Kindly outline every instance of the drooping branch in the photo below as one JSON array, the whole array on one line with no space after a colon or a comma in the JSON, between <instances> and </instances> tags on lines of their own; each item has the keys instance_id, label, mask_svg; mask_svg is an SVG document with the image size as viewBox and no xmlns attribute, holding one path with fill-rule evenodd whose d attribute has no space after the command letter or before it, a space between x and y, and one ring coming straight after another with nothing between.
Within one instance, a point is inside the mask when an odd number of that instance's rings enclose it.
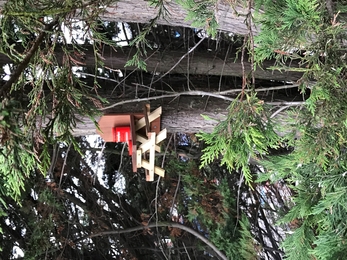
<instances>
[{"instance_id":1,"label":"drooping branch","mask_svg":"<svg viewBox=\"0 0 347 260\"><path fill-rule=\"evenodd\" d=\"M56 18L50 23L45 25L43 29L40 33L35 40L33 44L22 61L17 67L15 71L11 74L10 79L4 84L0 90L0 97L5 96L7 92L11 89L12 84L14 84L19 78L22 73L27 67L30 61L36 52L43 41L45 36L46 36L48 31L52 30L54 26L58 24L58 18Z\"/></svg>"},{"instance_id":2,"label":"drooping branch","mask_svg":"<svg viewBox=\"0 0 347 260\"><path fill-rule=\"evenodd\" d=\"M137 231L145 231L146 229L160 227L166 227L177 228L185 231L193 235L200 240L210 247L220 258L224 260L228 260L226 256L214 245L206 238L202 235L193 229L178 223L172 222L158 222L156 223L150 223L146 226L138 226L125 229L121 229L108 231L104 231L89 235L79 239L73 243L76 243L82 241L89 238L99 237L100 236L115 235L134 232Z\"/></svg>"}]
</instances>

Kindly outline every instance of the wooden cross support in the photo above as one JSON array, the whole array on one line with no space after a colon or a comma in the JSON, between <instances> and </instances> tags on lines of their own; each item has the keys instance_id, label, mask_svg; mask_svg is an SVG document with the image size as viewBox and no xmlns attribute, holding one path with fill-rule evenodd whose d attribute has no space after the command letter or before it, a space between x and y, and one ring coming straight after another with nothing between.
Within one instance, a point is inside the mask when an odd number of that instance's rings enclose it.
<instances>
[{"instance_id":1,"label":"wooden cross support","mask_svg":"<svg viewBox=\"0 0 347 260\"><path fill-rule=\"evenodd\" d=\"M99 121L99 126L100 130L97 130L103 139L107 142L113 142L117 139L118 141L120 136L114 137L115 128L122 126L120 129L130 129L130 133L126 135L129 139L126 140L129 145L132 145L131 150L129 146L129 151L131 151L133 171L137 173L137 168L143 167L146 172L146 181L154 181L154 173L164 178L165 170L155 165L155 152L160 152L160 147L158 144L167 138L167 129L160 131L160 117L162 113L162 108L160 107L150 113L150 107L148 103L144 108L144 114L132 114L104 115ZM128 126L128 128L123 127Z\"/></svg>"}]
</instances>

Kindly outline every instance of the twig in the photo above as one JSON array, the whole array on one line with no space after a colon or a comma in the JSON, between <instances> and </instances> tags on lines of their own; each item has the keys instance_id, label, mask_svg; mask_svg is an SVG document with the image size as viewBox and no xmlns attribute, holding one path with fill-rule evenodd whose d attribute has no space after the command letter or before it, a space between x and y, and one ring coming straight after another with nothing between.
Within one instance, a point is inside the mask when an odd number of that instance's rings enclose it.
<instances>
[{"instance_id":1,"label":"twig","mask_svg":"<svg viewBox=\"0 0 347 260\"><path fill-rule=\"evenodd\" d=\"M180 183L181 177L180 173L179 172L179 176L175 192L172 203L170 210L170 220L172 217L173 209L175 201L178 191Z\"/></svg>"},{"instance_id":2,"label":"twig","mask_svg":"<svg viewBox=\"0 0 347 260\"><path fill-rule=\"evenodd\" d=\"M221 95L208 92L200 91L188 91L186 92L180 92L164 95L151 97L145 98L134 99L121 101L113 104L109 106L102 108L98 109L101 111L102 111L121 105L129 103L137 102L154 100L164 98L178 97L182 95L199 96L210 96L222 99L229 101L233 101L235 99L227 97Z\"/></svg>"},{"instance_id":3,"label":"twig","mask_svg":"<svg viewBox=\"0 0 347 260\"><path fill-rule=\"evenodd\" d=\"M247 25L249 33L248 33L250 41L250 46L252 54L250 58L251 58L251 69L252 85L253 89L255 87L255 83L254 66L254 41L252 29L252 0L248 0L248 8L247 21Z\"/></svg>"},{"instance_id":4,"label":"twig","mask_svg":"<svg viewBox=\"0 0 347 260\"><path fill-rule=\"evenodd\" d=\"M156 75L157 68L159 64L160 63L157 63L153 72L153 76L152 76L150 85L148 93L148 98L150 94L150 90L152 89L153 79L154 81L154 75Z\"/></svg>"},{"instance_id":5,"label":"twig","mask_svg":"<svg viewBox=\"0 0 347 260\"><path fill-rule=\"evenodd\" d=\"M159 175L157 182L156 189L155 206L155 217L156 215L155 222L156 226L157 234L158 243L161 243L161 240L159 236L158 216L158 201L157 203L158 197L159 185L161 177ZM160 246L161 251L166 260L169 260L164 251L163 246Z\"/></svg>"},{"instance_id":6,"label":"twig","mask_svg":"<svg viewBox=\"0 0 347 260\"><path fill-rule=\"evenodd\" d=\"M191 260L190 256L188 252L184 242L182 242L183 245L186 253L189 260Z\"/></svg>"},{"instance_id":7,"label":"twig","mask_svg":"<svg viewBox=\"0 0 347 260\"><path fill-rule=\"evenodd\" d=\"M248 92L254 91L257 92L262 92L274 90L278 90L291 88L295 88L300 86L300 84L294 84L292 85L288 85L276 86L264 88L250 89L246 89L243 91ZM231 90L227 90L219 92L211 92L213 93L217 93L223 95L228 94L241 92L243 90L241 89L229 89Z\"/></svg>"},{"instance_id":8,"label":"twig","mask_svg":"<svg viewBox=\"0 0 347 260\"><path fill-rule=\"evenodd\" d=\"M57 142L53 148L53 153L52 155L51 162L48 172L47 176L48 175L50 179L53 179L53 171L57 161L58 154L57 150L59 150L59 147Z\"/></svg>"},{"instance_id":9,"label":"twig","mask_svg":"<svg viewBox=\"0 0 347 260\"><path fill-rule=\"evenodd\" d=\"M282 106L280 105L289 106L301 106L305 104L305 101L292 101L288 102L284 101L280 101L278 102L266 102L266 104L276 106Z\"/></svg>"},{"instance_id":10,"label":"twig","mask_svg":"<svg viewBox=\"0 0 347 260\"><path fill-rule=\"evenodd\" d=\"M102 155L106 145L106 143L105 141L100 152L98 156L98 162L97 160L96 170L92 177L93 177L93 185L95 185L95 183L98 171L99 164L101 160Z\"/></svg>"},{"instance_id":11,"label":"twig","mask_svg":"<svg viewBox=\"0 0 347 260\"><path fill-rule=\"evenodd\" d=\"M240 102L241 100L242 102L245 91L245 90L247 83L247 79L245 70L244 59L245 54L246 44L248 38L249 37L245 36L241 54L241 59L242 75L242 89L241 91Z\"/></svg>"},{"instance_id":12,"label":"twig","mask_svg":"<svg viewBox=\"0 0 347 260\"><path fill-rule=\"evenodd\" d=\"M61 171L59 183L59 186L58 187L60 188L62 180L64 169L66 165L68 155L71 147L71 143L70 143L66 152L66 153L63 164Z\"/></svg>"},{"instance_id":13,"label":"twig","mask_svg":"<svg viewBox=\"0 0 347 260\"><path fill-rule=\"evenodd\" d=\"M168 151L169 145L171 142L173 135L173 133L170 137L170 138L167 144L165 149L164 154L162 161L161 168L164 168L164 164L167 151Z\"/></svg>"},{"instance_id":14,"label":"twig","mask_svg":"<svg viewBox=\"0 0 347 260\"><path fill-rule=\"evenodd\" d=\"M122 29L124 33L127 44L130 45L130 43L129 39L127 35L127 31L123 22L122 23Z\"/></svg>"},{"instance_id":15,"label":"twig","mask_svg":"<svg viewBox=\"0 0 347 260\"><path fill-rule=\"evenodd\" d=\"M81 75L93 77L100 79L106 80L117 83L120 83L119 80L116 80L111 78L100 76L94 74L82 72L76 72L79 73Z\"/></svg>"},{"instance_id":16,"label":"twig","mask_svg":"<svg viewBox=\"0 0 347 260\"><path fill-rule=\"evenodd\" d=\"M290 107L291 106L285 106L280 108L271 115L270 118L273 118L282 111Z\"/></svg>"},{"instance_id":17,"label":"twig","mask_svg":"<svg viewBox=\"0 0 347 260\"><path fill-rule=\"evenodd\" d=\"M172 67L165 73L155 81L151 84L153 84L159 81L160 80L172 71L183 59L197 48L203 41L204 39L205 41L206 36L204 36L200 41L185 54L178 60L179 61L175 63L173 67Z\"/></svg>"},{"instance_id":18,"label":"twig","mask_svg":"<svg viewBox=\"0 0 347 260\"><path fill-rule=\"evenodd\" d=\"M254 91L257 92L269 91L274 90L278 90L291 88L295 88L300 86L300 84L294 84L290 85L285 85L269 87L265 88L247 89L243 90L246 92ZM93 74L81 72L78 72L82 75L95 77L100 79L107 80L112 82L121 83L117 80L101 76L96 76ZM177 93L173 91L157 90L150 87L142 84L136 83L130 83L136 86L140 86L154 91L155 90L155 92L168 93ZM226 94L237 93L242 91L242 89L232 89L228 90L215 92L210 92L212 93L224 95ZM170 87L171 88L169 84L168 87Z\"/></svg>"},{"instance_id":19,"label":"twig","mask_svg":"<svg viewBox=\"0 0 347 260\"><path fill-rule=\"evenodd\" d=\"M211 92L199 91L187 91L185 92L180 92L169 94L164 95L145 98L139 98L127 100L122 100L124 101L117 102L109 106L102 108L99 109L99 111L103 111L106 110L122 105L130 103L146 101L161 99L166 98L172 98L172 97L176 98L183 95L194 96L209 96L229 101L234 101L235 99L234 98L230 98L216 93ZM306 101L289 102L285 101L281 101L279 102L266 102L266 104L271 105L278 106L282 105L291 106L300 106L306 103L304 102Z\"/></svg>"},{"instance_id":20,"label":"twig","mask_svg":"<svg viewBox=\"0 0 347 260\"><path fill-rule=\"evenodd\" d=\"M190 87L190 79L189 81L190 73L190 57L191 56L187 55L187 87L189 91L191 90ZM190 41L190 37L188 37L188 49L189 47Z\"/></svg>"},{"instance_id":21,"label":"twig","mask_svg":"<svg viewBox=\"0 0 347 260\"><path fill-rule=\"evenodd\" d=\"M47 33L47 31L52 30L54 26L58 24L58 17L56 17L52 22L44 26L43 30L40 33L35 40L33 44L30 49L26 52L26 55L19 65L18 65L16 70L12 73L8 81L4 84L0 90L0 97L4 95L11 89L12 85L13 84L17 81L22 73L27 67L30 62L31 59L34 55L38 49Z\"/></svg>"},{"instance_id":22,"label":"twig","mask_svg":"<svg viewBox=\"0 0 347 260\"><path fill-rule=\"evenodd\" d=\"M229 44L228 47L223 63L222 69L219 81L218 92L220 92L220 89L221 87L223 74L227 59L228 59L230 48L231 44Z\"/></svg>"},{"instance_id":23,"label":"twig","mask_svg":"<svg viewBox=\"0 0 347 260\"><path fill-rule=\"evenodd\" d=\"M248 92L254 91L257 92L262 92L274 90L279 90L292 88L296 88L300 86L300 84L294 84L290 85L284 85L269 87L264 88L246 89L243 91ZM96 76L93 74L81 72L78 72L82 75L95 77L100 79L107 80L112 82L121 83L117 80L100 76ZM136 86L140 86L154 91L155 90L155 92L168 93L177 93L173 91L157 90L150 87L142 84L136 83L130 83ZM226 94L237 93L242 91L242 89L229 89L229 90L214 92L210 92L212 93L224 95ZM171 89L170 85L166 84L168 85Z\"/></svg>"},{"instance_id":24,"label":"twig","mask_svg":"<svg viewBox=\"0 0 347 260\"><path fill-rule=\"evenodd\" d=\"M126 144L127 143L124 143L122 149L120 157L120 163L118 168L118 172L117 172L119 175L121 168L123 159L122 161L123 157L123 155ZM129 150L129 147L128 148Z\"/></svg>"},{"instance_id":25,"label":"twig","mask_svg":"<svg viewBox=\"0 0 347 260\"><path fill-rule=\"evenodd\" d=\"M210 96L208 96L206 102L205 103L204 110L205 112L209 101Z\"/></svg>"},{"instance_id":26,"label":"twig","mask_svg":"<svg viewBox=\"0 0 347 260\"><path fill-rule=\"evenodd\" d=\"M241 176L238 187L237 203L236 207L237 205L237 212L236 214L237 218L234 229L233 234L234 235L235 235L236 229L240 218L239 213L240 213L239 210L240 212L239 205L240 197L240 193L242 182L243 184L244 175L245 174L241 173ZM250 155L249 158L250 160Z\"/></svg>"}]
</instances>

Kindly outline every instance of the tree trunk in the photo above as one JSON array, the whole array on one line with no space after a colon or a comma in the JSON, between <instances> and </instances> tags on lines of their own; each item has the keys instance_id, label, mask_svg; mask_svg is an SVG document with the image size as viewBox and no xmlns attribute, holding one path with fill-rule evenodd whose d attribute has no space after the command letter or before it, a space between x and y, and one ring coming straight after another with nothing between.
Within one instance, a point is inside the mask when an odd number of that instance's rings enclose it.
<instances>
[{"instance_id":1,"label":"tree trunk","mask_svg":"<svg viewBox=\"0 0 347 260\"><path fill-rule=\"evenodd\" d=\"M152 110L162 105L163 112L161 118L161 128L167 128L168 132L173 133L177 132L188 133L196 133L200 131L211 132L218 121L207 121L203 119L202 114L217 120L222 119L227 115L227 108L230 104L230 102L218 99L199 96L195 97L182 96L177 98L152 100L151 102L145 102L145 101L129 103L117 106L115 108L104 111L103 114L118 113L142 113L144 104L150 103ZM96 128L89 118L81 118L81 120L75 128L74 135L79 136L94 134L96 134ZM108 100L111 104L122 101L108 97ZM99 120L100 116L96 119Z\"/></svg>"},{"instance_id":2,"label":"tree trunk","mask_svg":"<svg viewBox=\"0 0 347 260\"><path fill-rule=\"evenodd\" d=\"M237 54L237 50L236 49L229 53L228 58L222 56L225 55L211 51L196 51L189 55L189 65L187 56L180 60L187 52L180 50L148 50L147 57L143 57L146 61L147 67L147 71L164 74L170 71L171 74L192 74L207 75L230 76L242 77L243 71L240 59L241 53ZM114 48L107 46L103 46L103 66L111 69L130 70L137 70L137 66L131 66L125 67L126 62L135 54L136 50L130 47ZM262 62L262 68L257 67L254 73L255 78L259 79L283 81L296 81L301 78L302 73L296 72L280 72L267 69L275 64L275 60L270 60ZM76 66L83 66L91 68L95 68L94 52L92 46L85 46L84 52L83 56L72 57L79 62ZM245 74L250 76L251 70L251 66L247 55L244 59ZM11 61L5 54L0 54L0 65L11 63ZM64 53L57 47L56 52L57 60L62 64ZM294 60L287 66L298 67L298 65Z\"/></svg>"},{"instance_id":3,"label":"tree trunk","mask_svg":"<svg viewBox=\"0 0 347 260\"><path fill-rule=\"evenodd\" d=\"M101 18L105 20L123 22L145 23L149 23L151 19L155 18L159 12L154 6L150 6L149 1L141 0L134 1L130 0L120 0L108 7ZM232 5L225 0L220 0L214 9L216 18L219 25L219 30L241 35L246 35L249 31L245 22L246 15L249 11L240 7L232 7ZM186 21L187 12L179 5L173 1L167 0L169 1L163 1L165 7L170 14L157 20L157 23L165 25L196 28L191 25L192 21ZM254 34L257 32L257 28L253 26L252 30Z\"/></svg>"},{"instance_id":4,"label":"tree trunk","mask_svg":"<svg viewBox=\"0 0 347 260\"><path fill-rule=\"evenodd\" d=\"M183 96L153 100L147 101L143 99L131 100L118 99L111 96L99 93L102 97L107 99L110 105L118 103L117 105L110 109L102 110L102 114L143 113L143 108L146 103L150 103L152 111L153 110L162 105L161 129L166 128L171 133L181 132L182 133L197 133L201 131L208 132L212 132L214 128L218 123L218 120L224 120L228 113L228 107L231 101L205 96ZM96 128L92 121L88 118L81 118L74 130L74 135L77 136L96 134ZM279 125L284 126L288 118L283 112L276 116L276 119ZM282 130L278 134L282 135L291 130L290 128L286 130ZM201 116L204 115L216 120L206 120ZM96 120L97 121L100 119L100 115ZM298 104L303 103L299 101Z\"/></svg>"},{"instance_id":5,"label":"tree trunk","mask_svg":"<svg viewBox=\"0 0 347 260\"><path fill-rule=\"evenodd\" d=\"M158 15L158 9L153 6L150 6L150 1L142 0L118 0L106 8L106 11L101 15L100 19L107 21L139 23L148 23ZM211 6L214 10L217 21L219 25L219 31L228 32L241 35L246 35L249 31L245 22L245 20L248 10L239 6L234 7L226 0L220 0L215 8ZM164 3L165 8L168 10L169 14L157 20L157 24L184 27L197 28L191 25L193 21L187 21L186 19L187 13L179 4L175 3L177 1L165 0ZM0 1L0 11L5 4L8 1ZM253 26L252 31L256 34L259 28Z\"/></svg>"}]
</instances>

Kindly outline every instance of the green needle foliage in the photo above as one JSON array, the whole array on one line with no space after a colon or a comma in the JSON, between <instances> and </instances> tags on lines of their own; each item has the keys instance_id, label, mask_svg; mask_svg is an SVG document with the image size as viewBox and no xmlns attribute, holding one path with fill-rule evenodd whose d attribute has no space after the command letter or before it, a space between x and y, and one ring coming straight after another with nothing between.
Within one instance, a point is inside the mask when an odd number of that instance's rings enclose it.
<instances>
[{"instance_id":1,"label":"green needle foliage","mask_svg":"<svg viewBox=\"0 0 347 260\"><path fill-rule=\"evenodd\" d=\"M146 71L146 63L144 59L147 53L146 48L150 48L151 49L153 48L146 38L146 36L150 33L152 29L156 24L156 23L159 18L164 18L165 20L165 17L170 15L168 9L166 9L165 5L165 1L161 0L151 0L150 2L149 0L149 5L156 8L158 11L157 15L152 19L150 21L141 31L135 38L135 39L130 42L130 46L136 46L136 52L131 59L128 60L125 66L136 66L140 69Z\"/></svg>"},{"instance_id":2,"label":"green needle foliage","mask_svg":"<svg viewBox=\"0 0 347 260\"><path fill-rule=\"evenodd\" d=\"M346 155L341 156L337 161L338 166L333 164L324 169L315 163L303 164L297 164L295 153L287 156L275 157L265 162L264 165L267 169L267 178L272 175L272 178L287 179L287 182L296 182L292 187L295 196L293 200L294 205L287 215L285 215L279 223L287 225L293 230L293 234L288 235L282 246L286 253L287 259L344 259L345 255L346 228L345 221L347 215L346 176Z\"/></svg>"},{"instance_id":3,"label":"green needle foliage","mask_svg":"<svg viewBox=\"0 0 347 260\"><path fill-rule=\"evenodd\" d=\"M317 1L301 0L297 1L287 0L273 1L261 0L254 3L261 11L255 17L261 28L260 34L254 37L254 60L259 67L266 59L273 59L277 61L271 69L287 72L294 71L303 73L300 83L300 90L309 96L303 107L291 109L287 116L286 128L295 129L295 133L290 133L282 139L295 150L288 155L271 157L267 152L267 148L279 146L279 139L273 131L274 125L268 118L269 111L262 105L257 106L263 110L251 109L257 102L236 101L231 105L228 119L220 123L212 134L199 134L207 145L201 163L205 165L219 157L229 168L241 168L248 183L252 181L248 169L248 158L253 157L259 158L266 172L258 181L271 180L286 180L293 192L292 209L278 223L285 226L292 231L287 235L282 245L287 260L298 260L317 259L326 260L345 259L347 235L346 228L347 208L346 186L347 115L346 76L347 66L345 50L346 32L346 2ZM300 65L290 68L291 60Z\"/></svg>"},{"instance_id":4,"label":"green needle foliage","mask_svg":"<svg viewBox=\"0 0 347 260\"><path fill-rule=\"evenodd\" d=\"M280 138L274 130L273 124L268 115L264 102L258 99L255 94L245 94L246 100L237 99L230 105L227 119L221 122L217 125L212 133L201 133L197 135L202 140L206 143L207 147L203 149L203 154L201 158L201 167L207 165L216 159L221 158L221 164L227 166L230 171L234 169L240 169L244 175L247 184L251 184L253 180L249 166L249 162L250 158L260 158L267 154L269 148L279 148Z\"/></svg>"},{"instance_id":5,"label":"green needle foliage","mask_svg":"<svg viewBox=\"0 0 347 260\"><path fill-rule=\"evenodd\" d=\"M197 1L193 0L177 0L177 3L181 5L187 12L187 16L185 19L188 21L192 21L192 26L198 28L203 28L206 30L207 34L213 36L211 37L216 37L218 25L215 15L216 6L218 1L214 0Z\"/></svg>"},{"instance_id":6,"label":"green needle foliage","mask_svg":"<svg viewBox=\"0 0 347 260\"><path fill-rule=\"evenodd\" d=\"M71 29L74 21L71 17L78 16L84 21L85 30L94 46L96 63L100 64L100 53L98 48L103 43L109 43L103 34L98 32L98 16L103 10L100 6L110 3L106 1L18 1L7 1L3 9L0 24L1 33L0 42L0 52L6 55L13 61L12 72L9 80L0 87L0 96L2 100L0 108L0 200L4 205L1 196L9 196L18 203L26 179L35 171L46 175L51 164L50 150L52 146L59 142L71 143L78 148L72 133L79 116L94 118L97 113L97 106L102 104L103 100L97 96L97 92L92 92L98 88L97 82L94 86L89 86L73 73L73 67L78 59L83 56L83 51L73 40L70 46L66 44L67 40L62 28L62 24ZM59 61L55 54L56 49L63 52L63 58Z\"/></svg>"}]
</instances>

